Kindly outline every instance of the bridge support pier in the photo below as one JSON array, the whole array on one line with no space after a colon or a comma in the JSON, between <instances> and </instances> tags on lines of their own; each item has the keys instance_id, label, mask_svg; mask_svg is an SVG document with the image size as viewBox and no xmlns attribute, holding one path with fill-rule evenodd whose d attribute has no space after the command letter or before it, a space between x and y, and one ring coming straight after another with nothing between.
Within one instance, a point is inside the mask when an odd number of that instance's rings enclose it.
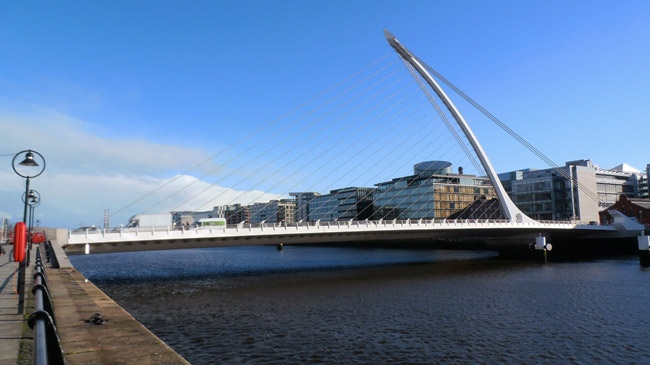
<instances>
[{"instance_id":1,"label":"bridge support pier","mask_svg":"<svg viewBox=\"0 0 650 365\"><path fill-rule=\"evenodd\" d=\"M641 235L637 237L638 242L638 246L639 262L642 267L650 267L650 236Z\"/></svg>"},{"instance_id":2,"label":"bridge support pier","mask_svg":"<svg viewBox=\"0 0 650 365\"><path fill-rule=\"evenodd\" d=\"M547 252L551 250L552 246L546 243L546 237L540 235L540 236L535 238L534 251L538 261L543 264L546 264L548 259L547 256Z\"/></svg>"}]
</instances>

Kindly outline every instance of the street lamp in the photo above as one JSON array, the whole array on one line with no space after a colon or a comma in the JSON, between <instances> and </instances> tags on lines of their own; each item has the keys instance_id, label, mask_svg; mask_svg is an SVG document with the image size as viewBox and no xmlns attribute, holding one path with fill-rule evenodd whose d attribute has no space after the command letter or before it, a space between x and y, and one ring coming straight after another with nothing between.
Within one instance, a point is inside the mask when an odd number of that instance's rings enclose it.
<instances>
[{"instance_id":1,"label":"street lamp","mask_svg":"<svg viewBox=\"0 0 650 365\"><path fill-rule=\"evenodd\" d=\"M26 179L26 187L25 191L26 197L29 193L29 189L30 179L40 176L43 172L46 166L45 160L41 154L36 151L29 150L25 150L17 153L12 160L12 167L16 174ZM23 222L27 224L27 209L28 205L25 200ZM16 164L16 160L24 153L24 159L20 163ZM42 167L36 160L34 154L38 155L38 156L42 162ZM24 166L27 168L22 168L19 166Z\"/></svg>"},{"instance_id":2,"label":"street lamp","mask_svg":"<svg viewBox=\"0 0 650 365\"><path fill-rule=\"evenodd\" d=\"M29 202L29 191L30 179L40 176L43 172L45 170L46 164L45 160L41 154L30 149L31 150L24 150L17 153L12 160L12 168L16 174L26 179L25 190L23 223L27 224L27 213ZM19 264L18 287L19 295L18 314L24 314L25 282L25 268L29 257L26 255L22 262ZM39 164L35 157L36 154L43 165ZM22 159L22 161L18 163L15 162Z\"/></svg>"},{"instance_id":3,"label":"street lamp","mask_svg":"<svg viewBox=\"0 0 650 365\"><path fill-rule=\"evenodd\" d=\"M34 225L34 208L40 205L41 197L39 192L35 190L30 190L26 197L23 193L23 200L29 207L29 218L28 231L29 247L29 251L27 252L31 252L32 246L33 241L32 232ZM27 261L26 266L29 267L29 261ZM29 253L28 254L27 257L29 257Z\"/></svg>"}]
</instances>

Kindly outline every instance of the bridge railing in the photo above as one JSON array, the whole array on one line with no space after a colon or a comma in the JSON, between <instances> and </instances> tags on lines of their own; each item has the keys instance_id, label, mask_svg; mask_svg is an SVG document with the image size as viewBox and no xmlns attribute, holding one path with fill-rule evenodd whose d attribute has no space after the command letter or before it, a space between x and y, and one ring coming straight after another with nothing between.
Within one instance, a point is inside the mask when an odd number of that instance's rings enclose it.
<instances>
[{"instance_id":1,"label":"bridge railing","mask_svg":"<svg viewBox=\"0 0 650 365\"><path fill-rule=\"evenodd\" d=\"M88 230L81 232L69 232L68 243L80 243L98 241L144 240L157 239L180 239L225 236L258 235L262 234L297 233L334 232L384 230L392 230L396 229L405 230L438 229L529 228L534 227L546 228L553 227L569 229L581 224L581 222L573 221L546 221L518 223L500 219L408 219L406 220L366 220L358 221L350 220L285 223L287 222L251 224L244 223L221 226L198 227L174 229L170 227L138 227L129 229L121 227L115 230Z\"/></svg>"}]
</instances>

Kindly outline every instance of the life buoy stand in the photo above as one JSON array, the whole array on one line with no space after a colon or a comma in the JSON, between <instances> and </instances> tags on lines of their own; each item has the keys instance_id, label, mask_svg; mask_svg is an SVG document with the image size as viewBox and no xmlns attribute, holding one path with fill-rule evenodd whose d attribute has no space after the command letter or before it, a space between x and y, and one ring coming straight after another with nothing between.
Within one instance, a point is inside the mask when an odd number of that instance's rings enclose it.
<instances>
[{"instance_id":1,"label":"life buoy stand","mask_svg":"<svg viewBox=\"0 0 650 365\"><path fill-rule=\"evenodd\" d=\"M26 237L26 227L24 222L19 222L15 224L14 239L14 262L21 262L25 259Z\"/></svg>"}]
</instances>

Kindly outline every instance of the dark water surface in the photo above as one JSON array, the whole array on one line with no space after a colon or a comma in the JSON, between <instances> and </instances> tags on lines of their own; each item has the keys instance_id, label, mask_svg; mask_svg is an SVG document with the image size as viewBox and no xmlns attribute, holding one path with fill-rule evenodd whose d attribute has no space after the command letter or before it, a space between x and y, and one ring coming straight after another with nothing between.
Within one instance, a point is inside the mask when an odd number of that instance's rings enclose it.
<instances>
[{"instance_id":1,"label":"dark water surface","mask_svg":"<svg viewBox=\"0 0 650 365\"><path fill-rule=\"evenodd\" d=\"M538 265L534 263L499 260L493 253L478 252L312 247L287 247L280 253L273 247L226 248L109 254L71 257L75 267L127 310L137 319L193 364L232 363L533 363L566 364L650 363L650 271L640 268L636 257Z\"/></svg>"}]
</instances>

